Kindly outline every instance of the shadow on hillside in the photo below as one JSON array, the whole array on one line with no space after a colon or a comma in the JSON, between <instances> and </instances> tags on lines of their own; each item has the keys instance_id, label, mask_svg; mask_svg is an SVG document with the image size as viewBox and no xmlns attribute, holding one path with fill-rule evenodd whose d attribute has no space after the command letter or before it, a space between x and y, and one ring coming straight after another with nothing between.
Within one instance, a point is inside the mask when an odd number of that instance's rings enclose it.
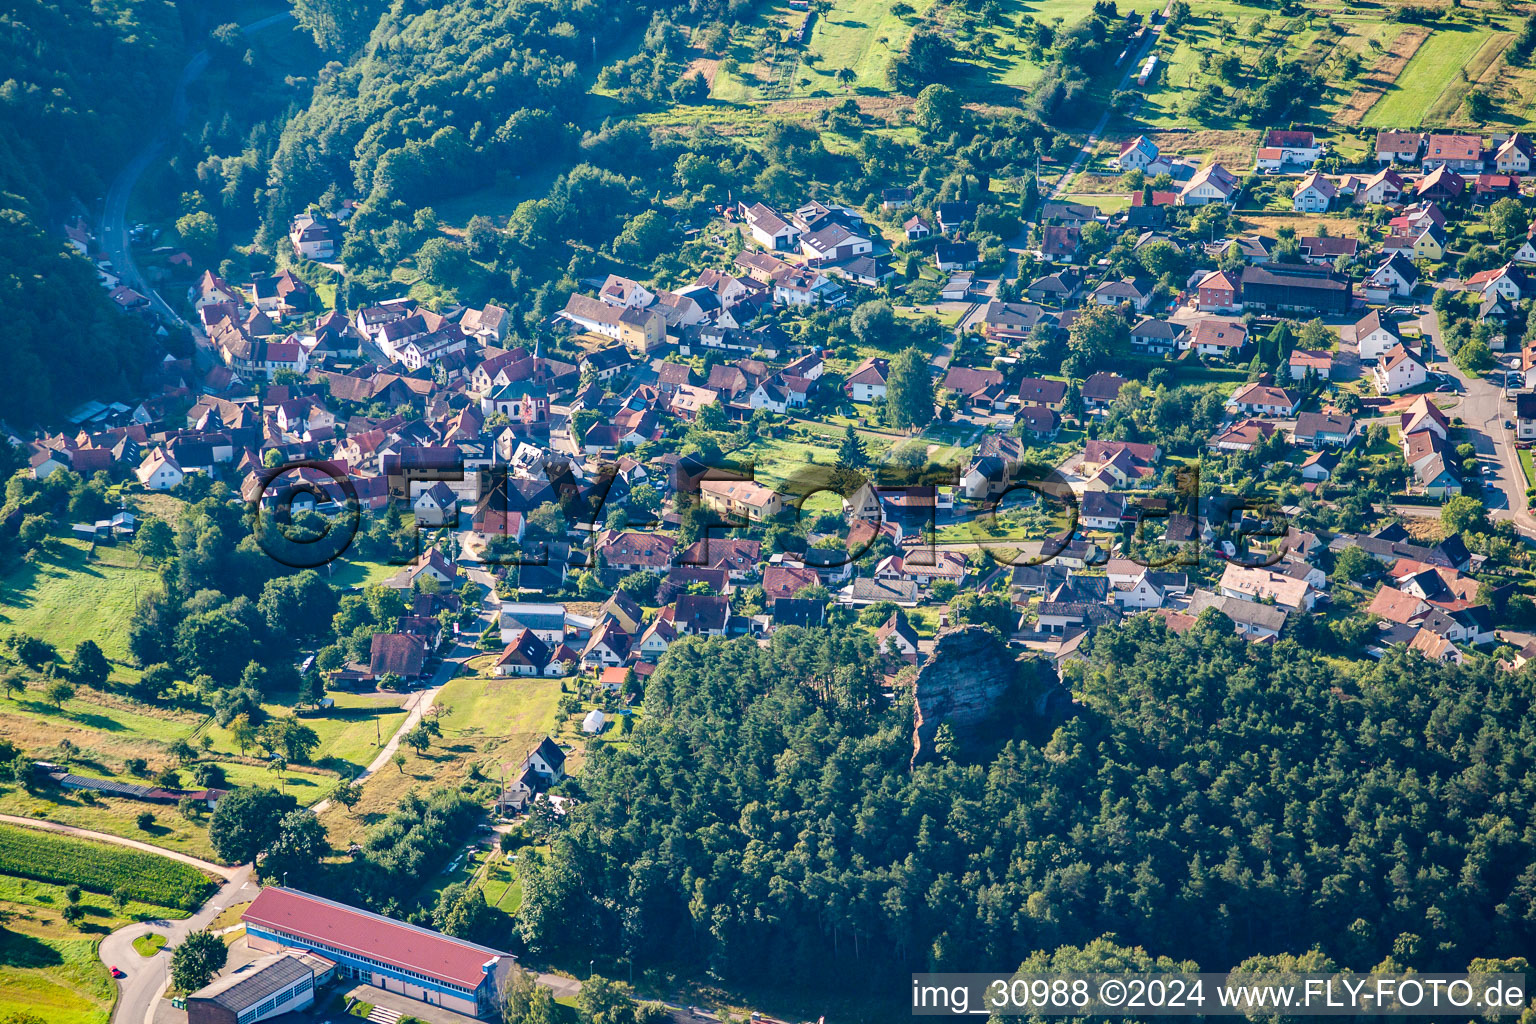
<instances>
[{"instance_id":1,"label":"shadow on hillside","mask_svg":"<svg viewBox=\"0 0 1536 1024\"><path fill-rule=\"evenodd\" d=\"M0 966L23 968L34 968L58 966L65 962L59 951L41 940L19 933L7 931L0 934Z\"/></svg>"}]
</instances>

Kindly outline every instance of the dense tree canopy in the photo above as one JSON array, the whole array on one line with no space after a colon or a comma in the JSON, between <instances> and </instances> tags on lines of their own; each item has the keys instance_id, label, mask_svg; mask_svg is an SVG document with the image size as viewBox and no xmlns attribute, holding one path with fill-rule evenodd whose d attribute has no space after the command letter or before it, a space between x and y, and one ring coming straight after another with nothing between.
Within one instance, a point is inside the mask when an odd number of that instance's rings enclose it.
<instances>
[{"instance_id":1,"label":"dense tree canopy","mask_svg":"<svg viewBox=\"0 0 1536 1024\"><path fill-rule=\"evenodd\" d=\"M911 706L873 711L844 686L817 687L849 662L823 634L781 630L765 650L748 641L683 641L672 648L647 686L644 717L624 750L596 747L581 778L586 797L525 889L521 933L538 949L706 962L723 975L744 980L781 972L828 985L885 972L1013 966L1035 950L1088 944L1107 932L1150 953L1223 970L1250 956L1321 949L1340 964L1367 969L1390 955L1414 969L1462 969L1473 956L1506 956L1529 946L1536 903L1536 861L1531 857L1532 727L1529 680L1490 667L1444 667L1411 655L1395 656L1350 678L1293 642L1251 645L1212 611L1186 636L1173 635L1154 617L1103 628L1071 679L1083 702L1079 716L1035 736L1026 715L1015 740L993 753L967 750L961 733L957 759L909 769Z\"/></svg>"}]
</instances>

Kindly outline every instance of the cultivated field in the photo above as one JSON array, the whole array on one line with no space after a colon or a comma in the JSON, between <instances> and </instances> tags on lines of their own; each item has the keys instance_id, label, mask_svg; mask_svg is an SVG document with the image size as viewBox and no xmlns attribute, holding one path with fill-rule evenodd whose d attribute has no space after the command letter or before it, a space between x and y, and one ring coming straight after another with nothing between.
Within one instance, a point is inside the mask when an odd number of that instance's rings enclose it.
<instances>
[{"instance_id":1,"label":"cultivated field","mask_svg":"<svg viewBox=\"0 0 1536 1024\"><path fill-rule=\"evenodd\" d=\"M209 879L201 872L187 864L156 855L64 835L0 824L0 873L58 884L77 884L96 893L110 894L121 887L135 900L162 906L181 906L190 900L198 903L209 893Z\"/></svg>"},{"instance_id":2,"label":"cultivated field","mask_svg":"<svg viewBox=\"0 0 1536 1024\"><path fill-rule=\"evenodd\" d=\"M1435 30L1417 50L1396 81L1366 113L1362 123L1374 127L1415 127L1425 123L1435 126L1452 122L1470 85L1493 58L1489 55L1478 69L1473 62L1486 49L1493 55L1511 39L1507 33L1469 27Z\"/></svg>"},{"instance_id":3,"label":"cultivated field","mask_svg":"<svg viewBox=\"0 0 1536 1024\"><path fill-rule=\"evenodd\" d=\"M201 891L208 882L201 873L188 866L156 856L69 837L0 825L0 962L0 1021L22 1012L35 1015L47 1024L106 1024L116 994L111 978L96 954L101 936L135 920L182 917L181 894ZM80 886L78 920L66 920L70 884ZM119 908L108 894L121 885L133 896Z\"/></svg>"}]
</instances>

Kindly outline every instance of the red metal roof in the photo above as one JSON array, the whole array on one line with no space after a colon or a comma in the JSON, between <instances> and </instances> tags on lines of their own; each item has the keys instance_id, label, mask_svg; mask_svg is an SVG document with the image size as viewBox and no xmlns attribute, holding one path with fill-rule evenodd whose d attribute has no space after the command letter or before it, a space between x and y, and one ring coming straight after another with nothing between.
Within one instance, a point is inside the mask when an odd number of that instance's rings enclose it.
<instances>
[{"instance_id":1,"label":"red metal roof","mask_svg":"<svg viewBox=\"0 0 1536 1024\"><path fill-rule=\"evenodd\" d=\"M512 955L332 901L279 886L265 886L244 913L244 922L401 967L444 982L475 990L487 976L481 968L493 958Z\"/></svg>"}]
</instances>

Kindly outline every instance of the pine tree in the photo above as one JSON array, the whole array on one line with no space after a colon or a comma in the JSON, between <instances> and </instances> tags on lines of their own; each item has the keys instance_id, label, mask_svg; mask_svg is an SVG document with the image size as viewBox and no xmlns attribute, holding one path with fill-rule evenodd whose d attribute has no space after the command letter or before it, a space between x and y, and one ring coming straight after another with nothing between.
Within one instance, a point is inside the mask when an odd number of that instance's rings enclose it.
<instances>
[{"instance_id":1,"label":"pine tree","mask_svg":"<svg viewBox=\"0 0 1536 1024\"><path fill-rule=\"evenodd\" d=\"M837 460L839 465L851 468L859 468L869 465L868 451L865 444L850 423L845 429L845 433L839 447Z\"/></svg>"}]
</instances>

